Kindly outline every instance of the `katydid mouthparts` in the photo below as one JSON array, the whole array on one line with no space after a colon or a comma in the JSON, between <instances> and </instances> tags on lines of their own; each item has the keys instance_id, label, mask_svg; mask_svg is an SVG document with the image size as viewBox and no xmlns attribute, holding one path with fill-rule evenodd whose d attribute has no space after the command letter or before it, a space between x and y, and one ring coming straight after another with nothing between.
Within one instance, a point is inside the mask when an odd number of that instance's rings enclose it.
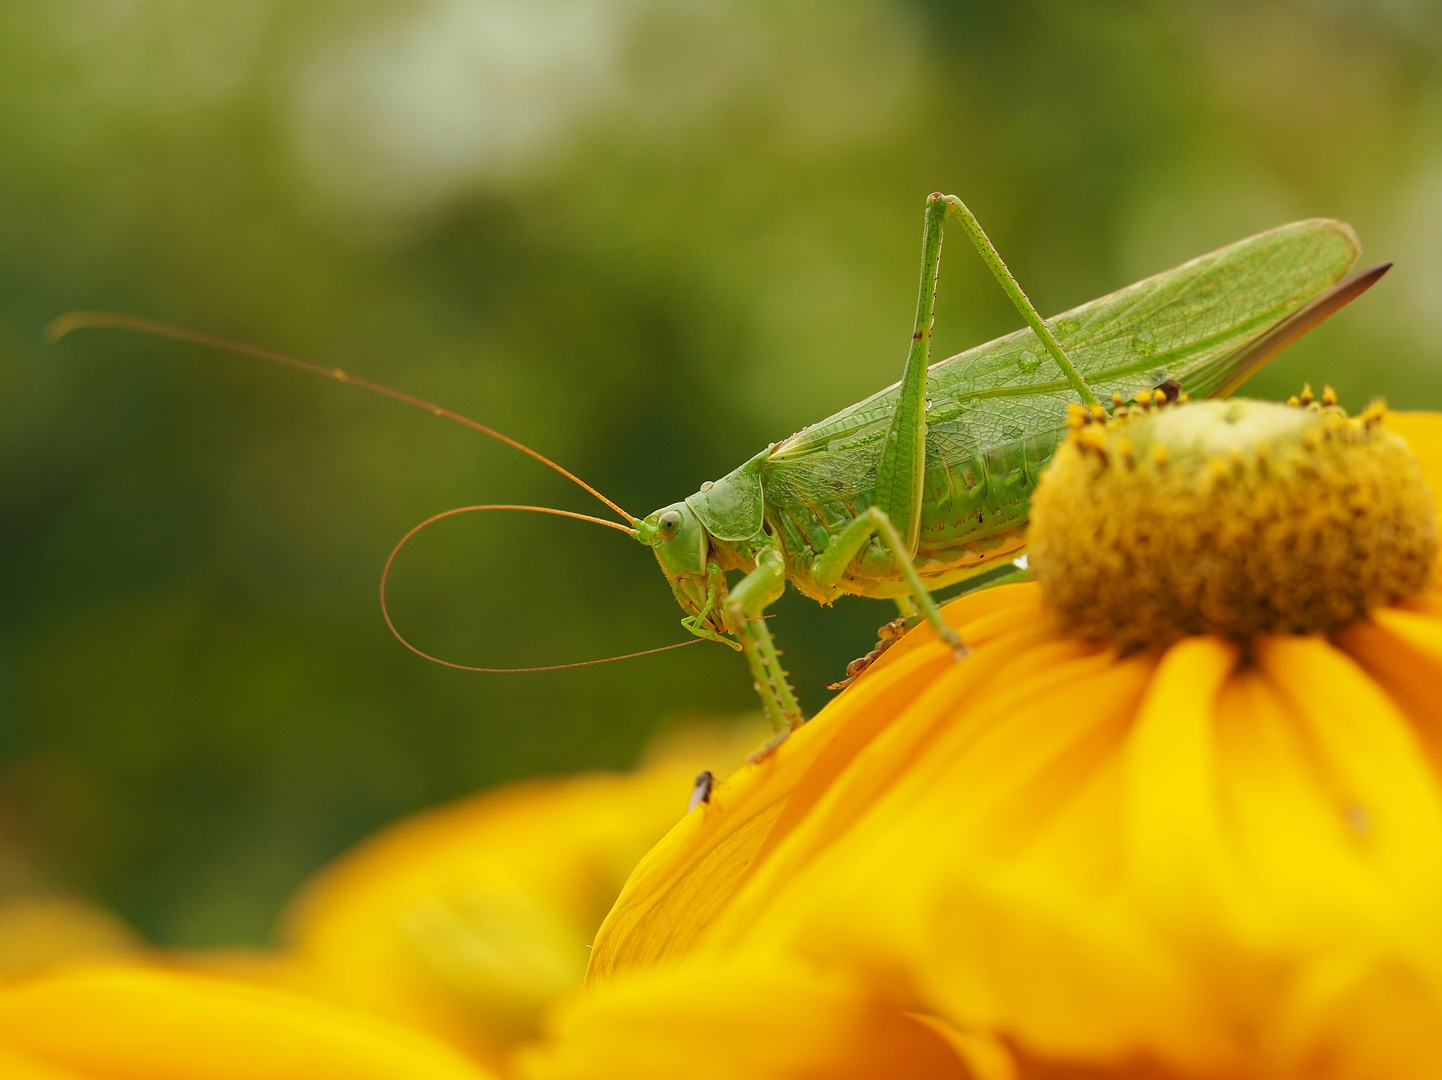
<instances>
[{"instance_id":1,"label":"katydid mouthparts","mask_svg":"<svg viewBox=\"0 0 1442 1080\"><path fill-rule=\"evenodd\" d=\"M543 671L608 662L715 639L744 653L764 710L781 739L804 720L764 615L788 584L825 606L845 594L895 599L903 614L925 618L961 660L968 649L945 621L930 593L973 578L993 584L1022 575L1007 572L1025 552L1029 501L1037 480L1067 429L1068 407L1084 406L1095 416L1161 388L1169 396L1224 397L1286 346L1376 283L1390 263L1345 277L1361 250L1354 231L1340 220L1312 219L1276 227L1052 317L1042 320L968 208L955 196L934 193L926 201L919 292L912 337L900 382L769 447L688 497L639 519L547 457L490 427L413 396L334 368L170 324L116 313L76 312L57 319L47 331L52 341L80 328L116 328L146 332L298 367L399 400L494 437L564 475L607 505L621 522L545 507L488 504L449 510L415 526L392 550L381 576L381 609L389 629L409 650L444 666L483 672ZM395 628L385 601L386 581L397 554L421 528L457 514L491 510L540 512L593 522L625 532L652 549L682 610L692 640L621 657L531 668L491 668L451 663L417 649ZM931 365L930 348L944 224L953 215L1026 323L1025 328Z\"/></svg>"}]
</instances>

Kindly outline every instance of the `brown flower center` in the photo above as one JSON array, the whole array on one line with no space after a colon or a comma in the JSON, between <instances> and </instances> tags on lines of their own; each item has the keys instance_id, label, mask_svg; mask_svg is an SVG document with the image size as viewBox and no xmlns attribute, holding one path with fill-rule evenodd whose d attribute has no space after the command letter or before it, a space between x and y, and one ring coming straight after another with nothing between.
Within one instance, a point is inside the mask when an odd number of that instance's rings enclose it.
<instances>
[{"instance_id":1,"label":"brown flower center","mask_svg":"<svg viewBox=\"0 0 1442 1080\"><path fill-rule=\"evenodd\" d=\"M1437 508L1418 463L1403 440L1382 427L1383 407L1375 404L1354 420L1333 404L1328 405L1237 400L1174 404L1117 409L1111 420L1076 411L1070 433L1043 476L1032 501L1029 560L1050 607L1073 633L1131 649L1165 645L1188 634L1217 633L1244 640L1261 633L1322 633L1361 619L1368 611L1421 591L1431 578L1439 549Z\"/></svg>"}]
</instances>

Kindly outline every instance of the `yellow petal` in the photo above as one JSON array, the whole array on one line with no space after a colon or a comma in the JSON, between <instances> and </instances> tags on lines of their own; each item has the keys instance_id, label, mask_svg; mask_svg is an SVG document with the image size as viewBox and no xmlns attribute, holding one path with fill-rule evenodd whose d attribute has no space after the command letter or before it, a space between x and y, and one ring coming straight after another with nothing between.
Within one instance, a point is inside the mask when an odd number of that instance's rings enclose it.
<instances>
[{"instance_id":1,"label":"yellow petal","mask_svg":"<svg viewBox=\"0 0 1442 1080\"><path fill-rule=\"evenodd\" d=\"M802 956L835 964L965 1032L993 1032L1035 1064L1133 1069L1148 1063L1184 1075L1308 1077L1424 1076L1442 1057L1442 860L1442 805L1436 775L1409 719L1361 665L1321 638L1274 638L1256 642L1253 663L1238 665L1238 649L1217 639L1189 639L1157 657L1124 659L1033 626L1004 635L962 665L915 675L920 685L828 781L689 943L695 962ZM1395 1045L1339 1018L1344 1009L1393 1018L1377 1032L1406 1033L1416 1064L1399 1075ZM895 668L926 659L922 647ZM1438 1038L1420 1039L1433 1017ZM1390 621L1425 617L1391 612Z\"/></svg>"},{"instance_id":2,"label":"yellow petal","mask_svg":"<svg viewBox=\"0 0 1442 1080\"><path fill-rule=\"evenodd\" d=\"M588 944L634 863L685 811L694 778L701 768L725 769L760 741L757 725L714 732L691 729L654 751L648 764L633 774L599 774L517 784L407 819L368 840L317 876L295 904L288 919L287 950L278 964L251 968L257 974L354 1008L371 1011L438 1035L488 1064L502 1063L513 1044L533 1034L542 1012L552 1001L580 987L588 958ZM221 959L222 970L241 973L234 957Z\"/></svg>"},{"instance_id":3,"label":"yellow petal","mask_svg":"<svg viewBox=\"0 0 1442 1080\"><path fill-rule=\"evenodd\" d=\"M526 1080L872 1080L883 1077L899 1080L969 1080L973 1076L949 1039L841 971L812 968L794 960L739 957L726 961L664 964L628 974L598 987L557 1014L549 1043L523 1053L518 1063ZM968 1047L976 1060L990 1053L988 1080L1005 1078L1005 1052L993 1044Z\"/></svg>"},{"instance_id":4,"label":"yellow petal","mask_svg":"<svg viewBox=\"0 0 1442 1080\"><path fill-rule=\"evenodd\" d=\"M1383 421L1386 428L1403 437L1422 466L1424 475L1429 485L1442 503L1442 414L1429 412L1394 412L1388 411Z\"/></svg>"},{"instance_id":5,"label":"yellow petal","mask_svg":"<svg viewBox=\"0 0 1442 1080\"><path fill-rule=\"evenodd\" d=\"M1093 724L1093 707L1113 716L1133 699L1151 664L1142 660L1125 666L1118 681L1112 654L1094 646L1058 638L1049 631L1019 631L976 653L929 684L835 780L766 864L757 870L714 929L714 943L756 938L806 920L809 916L777 898L838 840L849 840L857 828L898 832L904 844L945 844L960 834L1000 848L1032 837L1057 803L1056 787L1037 803L1013 797L1039 762L1048 763L1054 750L1084 730L1083 741L1096 735L1104 747L1115 733ZM901 877L875 883L891 901L904 903L906 872ZM1089 685L1088 675L1100 673L1105 686ZM866 872L857 870L858 886L865 889ZM1069 786L1070 777L1054 778Z\"/></svg>"},{"instance_id":6,"label":"yellow petal","mask_svg":"<svg viewBox=\"0 0 1442 1080\"><path fill-rule=\"evenodd\" d=\"M0 1076L8 1080L85 1080L79 1074L50 1065L29 1056L24 1056L0 1046Z\"/></svg>"},{"instance_id":7,"label":"yellow petal","mask_svg":"<svg viewBox=\"0 0 1442 1080\"><path fill-rule=\"evenodd\" d=\"M1433 591L1397 607L1375 612L1372 619L1336 634L1338 644L1368 670L1410 720L1416 734L1428 754L1434 772L1442 776L1442 694L1437 693L1442 684L1442 599Z\"/></svg>"},{"instance_id":8,"label":"yellow petal","mask_svg":"<svg viewBox=\"0 0 1442 1080\"><path fill-rule=\"evenodd\" d=\"M490 1075L439 1042L380 1020L340 1010L308 998L207 977L139 968L96 968L19 980L0 986L0 1053L19 1063L16 1076L50 1080L83 1076L84 1080L485 1080Z\"/></svg>"},{"instance_id":9,"label":"yellow petal","mask_svg":"<svg viewBox=\"0 0 1442 1080\"><path fill-rule=\"evenodd\" d=\"M34 971L59 964L116 956L137 951L142 946L138 936L115 916L84 902L61 897L18 897L0 905L0 974L13 974Z\"/></svg>"},{"instance_id":10,"label":"yellow petal","mask_svg":"<svg viewBox=\"0 0 1442 1080\"><path fill-rule=\"evenodd\" d=\"M844 961L964 1027L1033 1036L1039 1043L1117 1055L1125 1049L1134 996L1144 987L1147 1006L1170 1018L1182 992L1164 959L1119 913L1098 904L1116 885L1122 800L1119 751L1156 660L1137 657L1119 664L1109 653L1074 642L1050 642L1022 650L987 681L928 692L885 732L767 863L719 919L707 942L715 950L801 951L813 957ZM912 726L937 730L935 738L913 757L904 752ZM858 814L847 793L886 786L884 795Z\"/></svg>"},{"instance_id":11,"label":"yellow petal","mask_svg":"<svg viewBox=\"0 0 1442 1080\"><path fill-rule=\"evenodd\" d=\"M976 651L960 666L927 625L919 626L894 646L857 682L762 761L746 765L717 787L710 804L681 821L636 867L595 940L588 977L592 981L688 951L741 884L848 765L934 678L990 666L1002 658L995 648L1010 649L1008 635L1018 626L1030 626L1039 620L1039 596L1033 585L992 589L946 606L946 618Z\"/></svg>"},{"instance_id":12,"label":"yellow petal","mask_svg":"<svg viewBox=\"0 0 1442 1080\"><path fill-rule=\"evenodd\" d=\"M1136 903L1168 921L1178 934L1204 933L1218 920L1247 919L1250 896L1239 878L1230 838L1217 811L1218 767L1214 720L1220 694L1237 660L1237 649L1214 638L1185 639L1169 650L1147 695L1126 748L1126 818L1125 855L1129 881Z\"/></svg>"},{"instance_id":13,"label":"yellow petal","mask_svg":"<svg viewBox=\"0 0 1442 1080\"><path fill-rule=\"evenodd\" d=\"M1344 842L1355 867L1364 871L1380 891L1371 899L1381 903L1382 928L1398 932L1404 942L1410 933L1395 920L1408 915L1432 919L1442 908L1442 860L1423 857L1424 852L1442 850L1442 789L1412 725L1357 663L1323 640L1312 638L1276 638L1260 643L1257 653L1259 667L1287 698L1295 714L1303 721L1311 767L1320 792L1331 797L1312 817L1331 825L1326 834L1332 842ZM1416 946L1434 946L1430 931ZM1442 956L1442 941L1437 941L1438 956Z\"/></svg>"}]
</instances>

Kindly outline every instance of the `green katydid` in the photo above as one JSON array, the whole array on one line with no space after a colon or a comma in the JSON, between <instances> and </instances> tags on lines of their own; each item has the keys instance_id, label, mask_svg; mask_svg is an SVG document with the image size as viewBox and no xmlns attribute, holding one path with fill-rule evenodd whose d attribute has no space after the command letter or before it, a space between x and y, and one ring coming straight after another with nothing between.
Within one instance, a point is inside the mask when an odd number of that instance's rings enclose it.
<instances>
[{"instance_id":1,"label":"green katydid","mask_svg":"<svg viewBox=\"0 0 1442 1080\"><path fill-rule=\"evenodd\" d=\"M1165 383L1199 396L1224 396L1299 335L1361 293L1387 270L1385 265L1340 282L1360 251L1350 226L1322 218L1281 226L1044 321L1040 318L968 208L957 197L934 194L927 199L920 287L912 341L901 382L770 447L715 483L635 524L638 539L652 546L695 635L740 641L766 712L782 735L802 718L762 613L789 582L824 605L847 593L912 601L960 657L966 647L943 619L929 592L973 576L1024 551L1029 495L1064 431L1069 401L1100 409L1096 393L1126 399ZM944 220L952 212L1030 327L929 366L929 350ZM725 573L743 570L746 576L729 591Z\"/></svg>"},{"instance_id":2,"label":"green katydid","mask_svg":"<svg viewBox=\"0 0 1442 1080\"><path fill-rule=\"evenodd\" d=\"M469 507L435 516L405 535L390 557L429 522L472 509L534 510L590 520L627 532L653 550L696 639L720 640L745 654L766 714L782 738L803 719L763 614L789 583L824 605L844 594L894 598L905 613L922 615L962 658L967 648L943 619L930 593L1013 562L1023 554L1030 492L1065 431L1069 404L1101 410L1098 395L1118 403L1163 385L1196 396L1226 396L1285 346L1369 288L1390 264L1345 277L1360 249L1351 227L1328 218L1297 222L1254 236L1046 320L1039 316L967 207L955 196L932 194L926 204L919 294L912 340L900 382L767 448L721 479L639 520L549 459L484 425L392 389L282 354L143 319L106 313L74 313L52 324L52 339L82 326L138 329L291 364L376 391L470 426L522 450L565 475L605 502L626 524L540 507ZM944 225L953 214L1026 322L1028 327L930 366L928 362ZM480 668L437 661L471 671L550 670ZM732 587L726 574L744 574Z\"/></svg>"}]
</instances>

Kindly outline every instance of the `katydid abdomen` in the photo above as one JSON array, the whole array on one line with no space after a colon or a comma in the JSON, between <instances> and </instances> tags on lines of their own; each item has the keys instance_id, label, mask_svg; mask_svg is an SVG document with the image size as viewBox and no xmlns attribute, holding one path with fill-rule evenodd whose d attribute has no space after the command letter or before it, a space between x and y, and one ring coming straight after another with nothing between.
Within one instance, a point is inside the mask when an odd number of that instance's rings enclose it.
<instances>
[{"instance_id":1,"label":"katydid abdomen","mask_svg":"<svg viewBox=\"0 0 1442 1080\"><path fill-rule=\"evenodd\" d=\"M931 589L941 589L1023 550L1030 493L1060 439L1061 427L1055 432L998 445L966 458L944 452L949 435L942 430L927 433L927 461L936 463L924 472L918 548L913 557L917 572ZM873 504L873 485L868 483L847 491L837 489L838 481L811 476L804 464L767 464L761 472L768 527L785 552L789 579L801 593L828 605L839 593L884 598L909 595L911 589L887 550L869 544L832 586L824 587L813 580L812 567L836 536ZM853 463L865 475L875 475L875 460L868 467ZM855 458L864 458L868 448L856 448ZM873 459L879 454L879 445L870 448Z\"/></svg>"}]
</instances>

